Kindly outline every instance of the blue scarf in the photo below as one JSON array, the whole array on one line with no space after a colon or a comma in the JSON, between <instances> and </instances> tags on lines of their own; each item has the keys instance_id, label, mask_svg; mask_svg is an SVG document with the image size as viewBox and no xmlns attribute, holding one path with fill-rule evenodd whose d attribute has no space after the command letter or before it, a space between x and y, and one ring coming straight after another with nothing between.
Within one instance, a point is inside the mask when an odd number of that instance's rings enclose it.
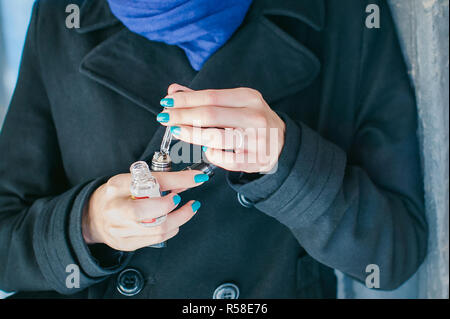
<instances>
[{"instance_id":1,"label":"blue scarf","mask_svg":"<svg viewBox=\"0 0 450 319\"><path fill-rule=\"evenodd\" d=\"M253 0L108 0L112 12L128 29L153 41L163 42L170 45L176 45L184 50L193 68L198 71L209 58L213 54L226 43L243 21L252 1Z\"/></svg>"}]
</instances>

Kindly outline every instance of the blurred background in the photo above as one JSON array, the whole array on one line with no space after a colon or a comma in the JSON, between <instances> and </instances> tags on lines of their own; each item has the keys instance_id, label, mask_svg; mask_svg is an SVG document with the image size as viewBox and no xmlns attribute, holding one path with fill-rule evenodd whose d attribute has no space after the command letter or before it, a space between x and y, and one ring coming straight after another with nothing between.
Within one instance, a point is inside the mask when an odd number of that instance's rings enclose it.
<instances>
[{"instance_id":1,"label":"blurred background","mask_svg":"<svg viewBox=\"0 0 450 319\"><path fill-rule=\"evenodd\" d=\"M0 129L2 125L12 93L14 89L21 58L21 54L34 0L0 0ZM9 295L0 290L0 299Z\"/></svg>"},{"instance_id":2,"label":"blurred background","mask_svg":"<svg viewBox=\"0 0 450 319\"><path fill-rule=\"evenodd\" d=\"M11 95L15 85L16 79L21 57L21 53L25 36L27 29L32 7L34 0L0 0L0 88L0 123L2 123Z\"/></svg>"},{"instance_id":3,"label":"blurred background","mask_svg":"<svg viewBox=\"0 0 450 319\"><path fill-rule=\"evenodd\" d=\"M386 292L368 288L337 272L339 282L338 291L339 298L449 298L449 128L448 124L449 116L449 0L389 0L400 37L401 44L409 69L409 73L416 90L419 119L418 135L422 151L422 163L425 185L426 206L428 222L430 227L429 250L427 259L416 274L400 288L394 291ZM0 0L0 128L15 85L24 40L34 0ZM0 290L0 299L8 295Z\"/></svg>"}]
</instances>

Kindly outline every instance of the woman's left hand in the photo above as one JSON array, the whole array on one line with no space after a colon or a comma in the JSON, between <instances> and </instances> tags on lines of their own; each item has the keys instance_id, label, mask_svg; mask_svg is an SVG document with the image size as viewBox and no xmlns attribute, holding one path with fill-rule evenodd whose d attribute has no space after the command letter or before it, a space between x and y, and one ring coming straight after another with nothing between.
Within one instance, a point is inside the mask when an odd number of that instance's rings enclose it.
<instances>
[{"instance_id":1,"label":"woman's left hand","mask_svg":"<svg viewBox=\"0 0 450 319\"><path fill-rule=\"evenodd\" d=\"M271 171L275 168L284 145L285 124L280 118L269 106L258 91L248 88L241 88L217 90L207 90L195 91L177 84L172 84L168 90L168 95L161 101L164 111L157 116L157 120L163 125L172 127L172 132L175 137L188 143L204 146L203 149L209 161L215 165L231 171L240 171L250 173L263 173Z\"/></svg>"}]
</instances>

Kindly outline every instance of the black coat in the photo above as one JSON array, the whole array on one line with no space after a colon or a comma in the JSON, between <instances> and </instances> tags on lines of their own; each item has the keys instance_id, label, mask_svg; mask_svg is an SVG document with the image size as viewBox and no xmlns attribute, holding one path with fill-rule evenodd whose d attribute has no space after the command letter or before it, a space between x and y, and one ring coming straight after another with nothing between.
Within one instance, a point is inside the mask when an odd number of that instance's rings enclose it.
<instances>
[{"instance_id":1,"label":"black coat","mask_svg":"<svg viewBox=\"0 0 450 319\"><path fill-rule=\"evenodd\" d=\"M244 23L227 44L209 59L199 73L193 71L181 48L152 42L127 30L110 12L106 1L42 0L36 3L26 41L18 83L0 136L0 290L23 292L17 296L44 296L43 290L83 297L123 297L116 288L116 276L123 268L136 268L143 276L144 288L135 298L211 298L216 287L225 282L232 282L240 288L240 298L334 297L337 290L332 267L362 281L367 277L366 265L379 265L382 290L396 288L415 272L426 254L427 226L424 214L423 189L416 131L417 121L415 101L388 6L383 0L301 0L295 1L255 0ZM183 200L194 199L202 201L201 211L163 249L145 248L132 253L116 252L104 245L87 246L82 239L80 222L83 207L93 190L115 174L126 172L133 161L149 158L159 146L164 128L154 120L168 86L175 82L195 89L247 87L259 90L267 102L286 122L286 141L276 174L255 177L218 171L208 183L182 194ZM81 29L67 29L65 6L73 2L81 4ZM381 13L381 29L365 28L366 5L377 2ZM66 288L66 266L77 264L81 271L81 288ZM237 191L256 204L246 209L237 200Z\"/></svg>"}]
</instances>

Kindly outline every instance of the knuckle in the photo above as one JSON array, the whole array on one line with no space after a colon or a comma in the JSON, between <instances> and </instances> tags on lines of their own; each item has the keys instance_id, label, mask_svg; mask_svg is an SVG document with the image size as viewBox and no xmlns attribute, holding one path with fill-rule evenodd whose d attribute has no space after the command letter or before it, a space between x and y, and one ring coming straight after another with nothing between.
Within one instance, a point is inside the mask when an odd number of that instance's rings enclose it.
<instances>
[{"instance_id":1,"label":"knuckle","mask_svg":"<svg viewBox=\"0 0 450 319\"><path fill-rule=\"evenodd\" d=\"M173 230L173 232L171 233L169 238L171 238L175 236L179 233L180 229L179 228L175 228L177 229Z\"/></svg>"},{"instance_id":2,"label":"knuckle","mask_svg":"<svg viewBox=\"0 0 450 319\"><path fill-rule=\"evenodd\" d=\"M161 228L159 230L160 234L164 234L168 232L168 224L169 223L165 222L158 226L159 227Z\"/></svg>"},{"instance_id":3,"label":"knuckle","mask_svg":"<svg viewBox=\"0 0 450 319\"><path fill-rule=\"evenodd\" d=\"M216 105L218 101L218 96L216 92L212 90L209 90L205 91L205 101L204 101L206 105Z\"/></svg>"},{"instance_id":4,"label":"knuckle","mask_svg":"<svg viewBox=\"0 0 450 319\"><path fill-rule=\"evenodd\" d=\"M107 184L107 185L114 186L119 186L121 181L123 177L123 174L118 174L120 175L116 175L108 179Z\"/></svg>"},{"instance_id":5,"label":"knuckle","mask_svg":"<svg viewBox=\"0 0 450 319\"><path fill-rule=\"evenodd\" d=\"M138 221L143 219L144 218L142 213L141 210L138 205L132 205L126 210L124 210L124 213L128 218L133 219Z\"/></svg>"},{"instance_id":6,"label":"knuckle","mask_svg":"<svg viewBox=\"0 0 450 319\"><path fill-rule=\"evenodd\" d=\"M118 234L118 233L115 228L111 226L107 226L106 228L106 232L107 234L110 238L114 238L119 237Z\"/></svg>"},{"instance_id":7,"label":"knuckle","mask_svg":"<svg viewBox=\"0 0 450 319\"><path fill-rule=\"evenodd\" d=\"M209 107L205 107L204 110L202 110L201 116L203 123L215 122L217 117L216 111L213 108Z\"/></svg>"},{"instance_id":8,"label":"knuckle","mask_svg":"<svg viewBox=\"0 0 450 319\"><path fill-rule=\"evenodd\" d=\"M155 226L151 228L154 235L158 236L162 235L166 233L167 226L166 223L164 223L157 226Z\"/></svg>"},{"instance_id":9,"label":"knuckle","mask_svg":"<svg viewBox=\"0 0 450 319\"><path fill-rule=\"evenodd\" d=\"M106 182L105 187L105 191L107 195L113 195L117 193L121 186L123 182L123 176L121 175L117 175L112 177Z\"/></svg>"},{"instance_id":10,"label":"knuckle","mask_svg":"<svg viewBox=\"0 0 450 319\"><path fill-rule=\"evenodd\" d=\"M119 251L125 251L123 245L119 244L118 245L115 241L109 240L111 241L106 242L107 245L112 248Z\"/></svg>"},{"instance_id":11,"label":"knuckle","mask_svg":"<svg viewBox=\"0 0 450 319\"><path fill-rule=\"evenodd\" d=\"M248 97L249 102L252 104L258 104L261 102L262 98L262 94L257 90L251 88L247 88L246 91L246 93Z\"/></svg>"},{"instance_id":12,"label":"knuckle","mask_svg":"<svg viewBox=\"0 0 450 319\"><path fill-rule=\"evenodd\" d=\"M106 242L105 243L109 246L117 250L122 251L126 251L127 241L125 238L120 238L115 236L109 235L108 234Z\"/></svg>"},{"instance_id":13,"label":"knuckle","mask_svg":"<svg viewBox=\"0 0 450 319\"><path fill-rule=\"evenodd\" d=\"M255 136L251 135L249 135L248 137L247 135L246 142L247 150L252 151L254 151L258 149L258 140Z\"/></svg>"},{"instance_id":14,"label":"knuckle","mask_svg":"<svg viewBox=\"0 0 450 319\"><path fill-rule=\"evenodd\" d=\"M269 162L265 156L260 156L263 158L258 158L257 163L261 168L264 168L269 164L270 160Z\"/></svg>"},{"instance_id":15,"label":"knuckle","mask_svg":"<svg viewBox=\"0 0 450 319\"><path fill-rule=\"evenodd\" d=\"M111 197L113 197L118 192L118 188L113 184L108 182L105 186L104 189L106 196Z\"/></svg>"},{"instance_id":16,"label":"knuckle","mask_svg":"<svg viewBox=\"0 0 450 319\"><path fill-rule=\"evenodd\" d=\"M156 242L159 243L160 243L166 240L165 236L162 234L155 236Z\"/></svg>"},{"instance_id":17,"label":"knuckle","mask_svg":"<svg viewBox=\"0 0 450 319\"><path fill-rule=\"evenodd\" d=\"M232 164L232 169L236 171L245 171L246 167L246 163L241 162L237 162Z\"/></svg>"},{"instance_id":18,"label":"knuckle","mask_svg":"<svg viewBox=\"0 0 450 319\"><path fill-rule=\"evenodd\" d=\"M174 83L170 85L169 84L168 91L169 92L170 92L179 88L179 85L175 83Z\"/></svg>"},{"instance_id":19,"label":"knuckle","mask_svg":"<svg viewBox=\"0 0 450 319\"><path fill-rule=\"evenodd\" d=\"M173 110L167 111L165 112L169 113L170 121L172 123L176 123L191 124L188 122L190 111L191 113L190 109L176 109L178 110Z\"/></svg>"},{"instance_id":20,"label":"knuckle","mask_svg":"<svg viewBox=\"0 0 450 319\"><path fill-rule=\"evenodd\" d=\"M179 106L183 106L187 104L188 100L188 98L185 93L181 92L175 92L172 96L176 98L177 104ZM174 87L174 89L177 89L179 87Z\"/></svg>"},{"instance_id":21,"label":"knuckle","mask_svg":"<svg viewBox=\"0 0 450 319\"><path fill-rule=\"evenodd\" d=\"M256 127L259 128L263 128L267 127L268 122L267 119L263 113L259 112L257 112L257 113L253 115L253 121Z\"/></svg>"},{"instance_id":22,"label":"knuckle","mask_svg":"<svg viewBox=\"0 0 450 319\"><path fill-rule=\"evenodd\" d=\"M166 198L164 200L164 205L162 213L161 211L160 213L161 217L163 215L167 215L169 213L173 210L175 206L174 201L174 197Z\"/></svg>"},{"instance_id":23,"label":"knuckle","mask_svg":"<svg viewBox=\"0 0 450 319\"><path fill-rule=\"evenodd\" d=\"M118 245L119 247L119 249L116 249L121 251L130 252L136 250L137 247L133 247L135 246L126 242L124 243L122 243Z\"/></svg>"},{"instance_id":24,"label":"knuckle","mask_svg":"<svg viewBox=\"0 0 450 319\"><path fill-rule=\"evenodd\" d=\"M112 237L110 237L108 241L108 244L111 246L119 248L120 251L122 247L123 249L124 244L123 241L119 241Z\"/></svg>"}]
</instances>

